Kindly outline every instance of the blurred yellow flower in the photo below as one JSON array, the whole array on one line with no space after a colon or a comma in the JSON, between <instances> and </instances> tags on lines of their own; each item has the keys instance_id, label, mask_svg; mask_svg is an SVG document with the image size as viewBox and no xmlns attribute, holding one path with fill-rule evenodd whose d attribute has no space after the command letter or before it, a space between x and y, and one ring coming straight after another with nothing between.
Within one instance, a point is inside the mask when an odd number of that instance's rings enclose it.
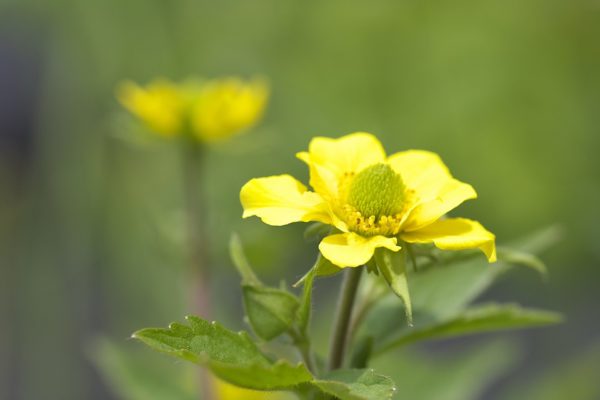
<instances>
[{"instance_id":1,"label":"blurred yellow flower","mask_svg":"<svg viewBox=\"0 0 600 400\"><path fill-rule=\"evenodd\" d=\"M311 191L290 175L283 175L252 179L242 187L240 197L244 210L243 217L257 216L268 225L280 226L299 221L305 222L316 221L331 225L341 232L334 233L322 239L319 248L323 256L339 267L356 267L366 263L372 258L376 248L383 247L393 251L399 251L398 239L410 243L432 243L440 249L451 250L480 248L491 263L496 260L495 236L476 221L460 218L441 218L465 200L477 198L475 190L469 185L453 178L448 169L437 154L421 150L407 150L387 157L382 145L374 135L358 132L336 139L321 137L312 138L308 152L301 152L296 155L309 166Z\"/></svg>"},{"instance_id":2,"label":"blurred yellow flower","mask_svg":"<svg viewBox=\"0 0 600 400\"><path fill-rule=\"evenodd\" d=\"M254 126L263 115L269 95L268 83L261 79L255 79L248 81L232 77L201 82L191 81L177 84L164 79L157 80L143 87L131 82L126 82L120 85L117 91L117 96L122 105L138 118L151 130L165 137L189 134L201 141L212 142L226 139Z\"/></svg>"},{"instance_id":3,"label":"blurred yellow flower","mask_svg":"<svg viewBox=\"0 0 600 400\"><path fill-rule=\"evenodd\" d=\"M173 136L179 134L183 128L183 120L185 104L180 94L179 88L174 84L166 80L161 79L150 83L145 89L132 82L125 82L119 86L117 96L122 105L135 115L153 131L164 136Z\"/></svg>"},{"instance_id":4,"label":"blurred yellow flower","mask_svg":"<svg viewBox=\"0 0 600 400\"><path fill-rule=\"evenodd\" d=\"M242 131L252 126L262 117L268 97L268 87L264 81L258 80L246 83L236 78L209 81L200 88L191 111L191 120L194 132L203 140L212 141L224 139Z\"/></svg>"},{"instance_id":5,"label":"blurred yellow flower","mask_svg":"<svg viewBox=\"0 0 600 400\"><path fill-rule=\"evenodd\" d=\"M216 398L219 400L290 400L295 398L284 392L268 392L251 390L238 387L221 380L215 379L215 384Z\"/></svg>"}]
</instances>

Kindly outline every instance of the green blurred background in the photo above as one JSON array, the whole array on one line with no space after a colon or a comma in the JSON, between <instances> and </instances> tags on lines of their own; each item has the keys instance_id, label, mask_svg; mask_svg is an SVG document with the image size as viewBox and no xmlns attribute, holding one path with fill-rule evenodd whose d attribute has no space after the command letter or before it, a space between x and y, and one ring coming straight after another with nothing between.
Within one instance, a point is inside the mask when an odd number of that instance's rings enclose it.
<instances>
[{"instance_id":1,"label":"green blurred background","mask_svg":"<svg viewBox=\"0 0 600 400\"><path fill-rule=\"evenodd\" d=\"M480 199L462 206L456 214L480 220L505 243L551 224L563 227L563 240L544 256L551 274L546 285L533 273L524 270L506 277L488 296L565 312L568 322L552 328L438 343L393 356L387 365L410 375L398 387L418 400L420 388L436 386L441 390L435 399L600 399L600 321L598 314L600 207L600 4L597 0L417 1L304 1L278 0L232 1L106 0L68 1L0 0L0 397L8 399L113 399L120 383L98 373L97 363L110 375L120 375L118 357L136 357L146 366L156 363L153 398L162 399L160 387L181 365L154 354L128 339L131 332L145 326L161 326L190 312L178 231L182 198L177 146L170 142L133 143L125 134L131 126L114 98L114 86L126 77L144 83L159 75L179 80L191 76L266 75L272 83L272 99L264 122L252 133L211 149L204 172L214 284L218 292L216 317L232 328L242 328L237 276L226 253L230 232L239 232L253 262L268 282L295 281L312 263L316 246L301 241L303 227L270 228L255 220L242 221L238 195L240 186L252 177L288 172L307 181L307 170L294 156L315 135L336 136L360 130L377 134L390 152L410 148L426 148L440 153L457 177L476 186ZM316 288L322 314L334 301L325 288L336 280Z\"/></svg>"}]
</instances>

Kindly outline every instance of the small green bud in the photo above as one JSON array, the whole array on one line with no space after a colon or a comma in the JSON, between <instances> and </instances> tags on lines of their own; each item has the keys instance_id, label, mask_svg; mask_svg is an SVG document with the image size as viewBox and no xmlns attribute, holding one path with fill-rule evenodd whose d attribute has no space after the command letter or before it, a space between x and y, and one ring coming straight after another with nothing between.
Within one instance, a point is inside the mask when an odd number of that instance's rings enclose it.
<instances>
[{"instance_id":1,"label":"small green bud","mask_svg":"<svg viewBox=\"0 0 600 400\"><path fill-rule=\"evenodd\" d=\"M371 166L359 172L353 180L350 187L348 198L348 203L355 208L365 217L375 216L377 218L384 216L394 215L402 211L404 203L404 195L405 187L400 175L393 171L391 167L386 164L380 163Z\"/></svg>"}]
</instances>

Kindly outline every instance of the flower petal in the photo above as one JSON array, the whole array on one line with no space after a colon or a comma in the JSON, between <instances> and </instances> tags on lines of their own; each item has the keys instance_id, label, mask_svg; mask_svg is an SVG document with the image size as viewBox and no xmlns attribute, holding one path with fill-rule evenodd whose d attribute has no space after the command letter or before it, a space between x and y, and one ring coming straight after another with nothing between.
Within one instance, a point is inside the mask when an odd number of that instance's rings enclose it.
<instances>
[{"instance_id":1,"label":"flower petal","mask_svg":"<svg viewBox=\"0 0 600 400\"><path fill-rule=\"evenodd\" d=\"M481 224L476 221L460 218L439 220L423 228L413 232L405 232L401 234L401 238L407 242L412 243L434 243L436 247L445 250L459 250L475 248L479 248L487 257L489 262L496 262L495 235L484 228Z\"/></svg>"},{"instance_id":2,"label":"flower petal","mask_svg":"<svg viewBox=\"0 0 600 400\"><path fill-rule=\"evenodd\" d=\"M413 231L418 230L434 222L466 200L477 198L477 193L471 185L459 181L455 179L451 179L446 181L443 185L439 187L437 195L433 198L415 205L410 212L404 225L403 230L408 231Z\"/></svg>"},{"instance_id":3,"label":"flower petal","mask_svg":"<svg viewBox=\"0 0 600 400\"><path fill-rule=\"evenodd\" d=\"M312 161L328 167L340 173L360 171L368 166L385 160L385 152L379 140L372 134L361 132L357 132L336 139L323 137L316 137L312 139L309 145L309 151Z\"/></svg>"},{"instance_id":4,"label":"flower petal","mask_svg":"<svg viewBox=\"0 0 600 400\"><path fill-rule=\"evenodd\" d=\"M452 179L450 172L439 156L435 153L422 150L409 150L394 154L388 158L388 162L393 169L400 175L408 189L412 190L419 199L428 200L437 195L441 186L443 186L448 180Z\"/></svg>"},{"instance_id":5,"label":"flower petal","mask_svg":"<svg viewBox=\"0 0 600 400\"><path fill-rule=\"evenodd\" d=\"M403 229L407 231L413 231L428 225L459 205L466 200L476 198L477 194L472 186L454 179L450 173L447 167L436 153L422 150L411 150L397 153L389 157L388 162L396 172L400 174L409 192L408 198L412 205L411 210L404 225Z\"/></svg>"},{"instance_id":6,"label":"flower petal","mask_svg":"<svg viewBox=\"0 0 600 400\"><path fill-rule=\"evenodd\" d=\"M309 182L311 187L318 193L330 200L337 198L339 191L339 180L335 172L317 163L312 161L310 154L307 152L300 152L295 155L309 166L310 179Z\"/></svg>"},{"instance_id":7,"label":"flower petal","mask_svg":"<svg viewBox=\"0 0 600 400\"><path fill-rule=\"evenodd\" d=\"M310 166L311 179L310 184L317 192L327 196L337 196L339 182L345 176L359 171L373 164L385 161L385 152L379 140L372 134L361 132L357 132L336 139L323 137L314 137L309 144L309 151L298 153L298 157Z\"/></svg>"},{"instance_id":8,"label":"flower petal","mask_svg":"<svg viewBox=\"0 0 600 400\"><path fill-rule=\"evenodd\" d=\"M268 177L252 179L243 186L240 193L240 199L244 209L243 218L258 216L264 222L270 225L279 226L300 221L306 222L311 221L317 221L330 224L331 220L327 203L316 193L307 191L306 187L290 175L281 175Z\"/></svg>"},{"instance_id":9,"label":"flower petal","mask_svg":"<svg viewBox=\"0 0 600 400\"><path fill-rule=\"evenodd\" d=\"M384 247L392 251L397 251L401 248L396 244L398 239L382 236L364 237L352 232L336 234L325 237L321 242L319 246L322 255L328 260L334 264L342 268L347 267L356 267L366 264L373 256L375 249L379 247Z\"/></svg>"}]
</instances>

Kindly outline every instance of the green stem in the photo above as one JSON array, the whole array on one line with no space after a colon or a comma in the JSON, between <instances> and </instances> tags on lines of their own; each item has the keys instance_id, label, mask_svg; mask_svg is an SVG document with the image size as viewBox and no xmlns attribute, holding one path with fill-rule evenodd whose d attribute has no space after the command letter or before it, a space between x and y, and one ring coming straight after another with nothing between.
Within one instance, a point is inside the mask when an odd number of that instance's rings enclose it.
<instances>
[{"instance_id":1,"label":"green stem","mask_svg":"<svg viewBox=\"0 0 600 400\"><path fill-rule=\"evenodd\" d=\"M304 334L298 332L294 330L290 333L294 342L295 347L297 348L301 355L303 360L310 371L314 374L318 374L316 367L316 362L311 347L310 339Z\"/></svg>"},{"instance_id":2,"label":"green stem","mask_svg":"<svg viewBox=\"0 0 600 400\"><path fill-rule=\"evenodd\" d=\"M366 295L356 307L354 318L351 321L348 333L348 341L351 343L355 335L364 319L372 308L387 292L387 291L378 290L376 280L370 280L370 285L366 291Z\"/></svg>"},{"instance_id":3,"label":"green stem","mask_svg":"<svg viewBox=\"0 0 600 400\"><path fill-rule=\"evenodd\" d=\"M182 167L183 177L184 204L187 234L188 269L191 283L190 298L193 312L207 319L212 317L212 309L210 289L210 279L208 268L208 244L203 225L205 225L203 203L204 197L202 191L202 179L203 149L199 143L191 138L184 137L183 141L182 158L183 163ZM214 398L213 382L210 375L205 369L201 369L200 374L201 399L210 400Z\"/></svg>"},{"instance_id":4,"label":"green stem","mask_svg":"<svg viewBox=\"0 0 600 400\"><path fill-rule=\"evenodd\" d=\"M331 337L330 348L329 362L328 366L329 370L339 369L343 364L348 336L348 329L350 324L354 302L359 284L363 267L357 267L353 268L347 268L344 274L344 279L341 288L336 313L336 319Z\"/></svg>"}]
</instances>

